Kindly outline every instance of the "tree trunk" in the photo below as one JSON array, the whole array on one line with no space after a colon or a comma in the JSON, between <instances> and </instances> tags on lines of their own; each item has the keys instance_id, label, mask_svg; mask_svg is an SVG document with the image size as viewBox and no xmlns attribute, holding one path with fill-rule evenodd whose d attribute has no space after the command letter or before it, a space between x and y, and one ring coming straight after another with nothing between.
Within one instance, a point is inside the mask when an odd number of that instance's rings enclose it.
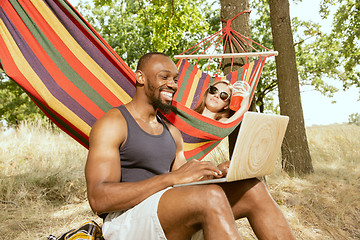
<instances>
[{"instance_id":1,"label":"tree trunk","mask_svg":"<svg viewBox=\"0 0 360 240\"><path fill-rule=\"evenodd\" d=\"M249 10L249 0L221 0L221 19L226 21L231 19L241 12L245 10ZM247 37L250 37L251 32L249 24L249 13L245 13L240 15L232 21L231 26L234 30ZM231 58L227 58L223 60L223 65L222 71L223 69L224 74L228 74L230 72L231 64ZM245 64L245 58L235 58L234 60L233 71L236 71L237 69ZM228 53L233 52L237 53L238 52L242 52L238 45L233 43L233 50L232 52L228 44L225 49L225 52ZM225 27L227 23L223 21L222 26ZM245 50L248 51L250 47L246 46Z\"/></svg>"},{"instance_id":2,"label":"tree trunk","mask_svg":"<svg viewBox=\"0 0 360 240\"><path fill-rule=\"evenodd\" d=\"M220 0L221 6L221 19L226 21L231 19L239 13L245 10L249 10L249 0ZM249 22L249 13L245 13L240 15L232 21L231 27L236 31L245 36L249 38L251 34ZM231 157L234 148L237 136L239 130L239 126L228 136L229 142L229 153ZM228 74L230 72L231 64L231 59L223 59L223 66L222 71L223 69L224 74ZM231 71L235 71L239 68L245 64L244 59L240 58L235 58L233 67ZM230 48L226 48L224 52L230 52ZM233 52L241 52L237 47ZM226 27L226 22L223 22L223 27Z\"/></svg>"},{"instance_id":3,"label":"tree trunk","mask_svg":"<svg viewBox=\"0 0 360 240\"><path fill-rule=\"evenodd\" d=\"M272 30L274 49L280 53L276 58L276 70L278 82L280 110L280 114L289 116L290 120L288 126L282 146L282 165L284 170L292 176L306 174L313 172L312 162L308 146L304 122L299 85L298 74L297 70L291 25L289 10L289 4L288 0L270 0L270 18Z\"/></svg>"}]
</instances>

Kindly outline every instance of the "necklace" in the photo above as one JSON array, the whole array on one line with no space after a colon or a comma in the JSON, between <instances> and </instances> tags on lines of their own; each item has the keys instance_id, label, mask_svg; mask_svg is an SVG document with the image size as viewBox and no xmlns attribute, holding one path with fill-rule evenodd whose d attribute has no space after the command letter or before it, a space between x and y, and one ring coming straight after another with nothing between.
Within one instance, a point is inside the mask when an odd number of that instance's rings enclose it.
<instances>
[{"instance_id":1,"label":"necklace","mask_svg":"<svg viewBox=\"0 0 360 240\"><path fill-rule=\"evenodd\" d=\"M139 113L138 113L134 107L133 102L131 102L132 109L133 109L137 116L137 118L141 120L142 122L151 126L151 122L150 121L146 121L141 118ZM160 128L162 125L163 124L158 124L160 125L156 126L156 128ZM159 123L158 121L155 122Z\"/></svg>"}]
</instances>

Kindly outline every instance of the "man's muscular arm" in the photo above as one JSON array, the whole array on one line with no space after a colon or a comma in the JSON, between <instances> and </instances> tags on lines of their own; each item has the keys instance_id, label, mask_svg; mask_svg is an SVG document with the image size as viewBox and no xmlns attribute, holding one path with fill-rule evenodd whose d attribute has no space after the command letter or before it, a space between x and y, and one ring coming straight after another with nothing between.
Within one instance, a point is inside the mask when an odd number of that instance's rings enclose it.
<instances>
[{"instance_id":1,"label":"man's muscular arm","mask_svg":"<svg viewBox=\"0 0 360 240\"><path fill-rule=\"evenodd\" d=\"M90 205L93 210L97 214L119 210L128 209L138 204L145 199L155 193L172 185L177 184L195 181L205 175L218 175L218 169L209 163L191 162L187 163L183 154L182 140L180 132L175 128L170 131L175 133L174 138L177 146L176 155L173 166L178 169L173 172L153 177L143 181L135 182L120 182L121 176L121 168L119 151L119 147L126 141L127 133L126 122L120 111L116 109L112 109L95 123L90 134L90 140L89 151L85 171L88 197ZM185 162L186 164L180 168Z\"/></svg>"}]
</instances>

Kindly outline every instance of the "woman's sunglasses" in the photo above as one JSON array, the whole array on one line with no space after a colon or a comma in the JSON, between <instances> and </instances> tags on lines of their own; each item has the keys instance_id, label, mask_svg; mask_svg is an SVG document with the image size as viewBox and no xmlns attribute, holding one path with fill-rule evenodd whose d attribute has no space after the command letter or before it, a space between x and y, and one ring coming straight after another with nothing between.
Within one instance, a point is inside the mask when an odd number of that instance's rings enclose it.
<instances>
[{"instance_id":1,"label":"woman's sunglasses","mask_svg":"<svg viewBox=\"0 0 360 240\"><path fill-rule=\"evenodd\" d=\"M219 89L214 86L210 86L209 91L210 94L213 95L217 94L218 92L219 94L219 98L225 102L230 98L230 95L226 92L222 91L219 93Z\"/></svg>"}]
</instances>

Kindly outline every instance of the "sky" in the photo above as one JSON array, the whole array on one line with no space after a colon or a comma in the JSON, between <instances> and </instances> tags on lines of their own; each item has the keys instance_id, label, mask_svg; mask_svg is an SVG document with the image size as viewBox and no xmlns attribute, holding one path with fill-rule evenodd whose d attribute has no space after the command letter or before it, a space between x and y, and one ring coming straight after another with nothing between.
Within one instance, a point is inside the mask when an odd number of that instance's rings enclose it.
<instances>
[{"instance_id":1,"label":"sky","mask_svg":"<svg viewBox=\"0 0 360 240\"><path fill-rule=\"evenodd\" d=\"M353 87L345 91L342 91L342 84L334 81L331 83L340 89L337 93L335 93L333 98L329 98L322 95L318 92L314 90L309 90L304 87L301 88L301 98L305 124L306 126L319 125L325 125L348 122L349 115L353 113L360 113L360 101L358 101L360 94L360 89ZM310 20L321 25L323 31L328 32L331 30L331 21L321 19L319 12L320 0L304 0L300 3L294 4L289 0L290 4L290 17L297 17L302 20ZM75 7L79 0L67 0ZM331 103L335 101L337 103Z\"/></svg>"}]
</instances>

